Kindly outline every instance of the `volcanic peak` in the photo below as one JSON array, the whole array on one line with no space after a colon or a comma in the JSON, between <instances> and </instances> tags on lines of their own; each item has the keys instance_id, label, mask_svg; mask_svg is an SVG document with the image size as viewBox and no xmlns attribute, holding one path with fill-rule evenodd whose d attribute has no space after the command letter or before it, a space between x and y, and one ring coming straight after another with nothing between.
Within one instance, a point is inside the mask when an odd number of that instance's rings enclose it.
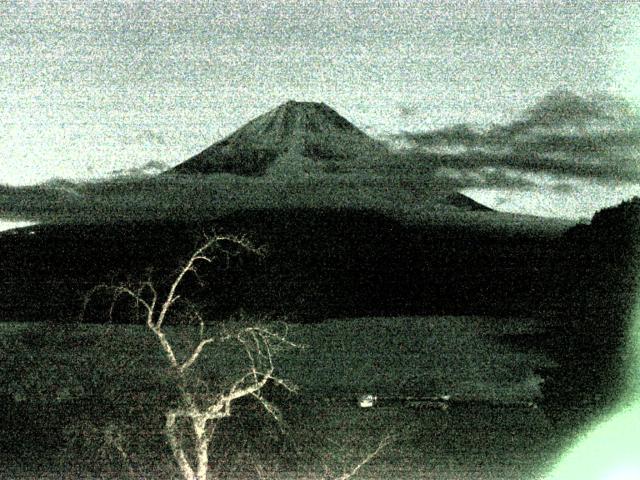
<instances>
[{"instance_id":1,"label":"volcanic peak","mask_svg":"<svg viewBox=\"0 0 640 480\"><path fill-rule=\"evenodd\" d=\"M303 102L290 100L279 106L252 120L221 142L220 145L239 144L267 145L275 147L286 148L298 143L307 141L313 136L354 135L360 139L369 138L364 133L326 104L314 102Z\"/></svg>"},{"instance_id":2,"label":"volcanic peak","mask_svg":"<svg viewBox=\"0 0 640 480\"><path fill-rule=\"evenodd\" d=\"M253 119L232 134L172 169L167 173L230 173L254 176L277 172L288 175L311 172L351 170L363 159L369 160L386 152L384 146L364 133L326 104L314 102L303 102L291 100Z\"/></svg>"}]
</instances>

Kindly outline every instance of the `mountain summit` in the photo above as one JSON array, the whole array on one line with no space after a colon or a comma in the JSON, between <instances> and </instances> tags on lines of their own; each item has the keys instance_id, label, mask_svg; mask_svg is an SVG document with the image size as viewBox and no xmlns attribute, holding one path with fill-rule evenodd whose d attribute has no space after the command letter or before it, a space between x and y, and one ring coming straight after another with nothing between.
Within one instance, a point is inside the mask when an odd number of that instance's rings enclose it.
<instances>
[{"instance_id":1,"label":"mountain summit","mask_svg":"<svg viewBox=\"0 0 640 480\"><path fill-rule=\"evenodd\" d=\"M323 103L289 101L276 108L256 118L248 123L226 139L230 143L242 144L258 142L286 149L314 140L314 136L321 135L333 136L338 135L351 135L362 138L368 137L364 133L330 107Z\"/></svg>"},{"instance_id":2,"label":"mountain summit","mask_svg":"<svg viewBox=\"0 0 640 480\"><path fill-rule=\"evenodd\" d=\"M300 173L349 171L363 161L386 152L385 147L364 133L330 107L323 103L289 101L257 117L227 137L170 170L169 173L231 173L245 175L283 174L288 175Z\"/></svg>"}]
</instances>

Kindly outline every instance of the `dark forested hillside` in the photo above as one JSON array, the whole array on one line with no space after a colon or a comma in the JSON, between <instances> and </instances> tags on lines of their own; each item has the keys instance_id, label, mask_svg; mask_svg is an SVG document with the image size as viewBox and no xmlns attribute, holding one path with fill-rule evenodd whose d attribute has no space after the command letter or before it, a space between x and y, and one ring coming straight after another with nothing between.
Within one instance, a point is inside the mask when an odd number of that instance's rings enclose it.
<instances>
[{"instance_id":1,"label":"dark forested hillside","mask_svg":"<svg viewBox=\"0 0 640 480\"><path fill-rule=\"evenodd\" d=\"M241 309L282 314L305 321L340 316L434 313L503 315L526 314L538 310L541 283L538 278L554 245L553 237L526 234L505 236L489 229L484 232L473 225L455 224L408 225L374 211L335 209L258 209L238 212L210 222L136 222L92 225L43 226L0 238L0 263L5 274L0 307L6 319L65 321L76 317L84 294L93 285L141 275L152 267L157 278L173 270L196 245L204 233L213 230L246 235L257 245L266 246L267 254L260 258L243 255L232 259L240 264L223 269L213 267L203 275L208 287L201 290L198 299L214 313L225 314Z\"/></svg>"},{"instance_id":2,"label":"dark forested hillside","mask_svg":"<svg viewBox=\"0 0 640 480\"><path fill-rule=\"evenodd\" d=\"M601 407L609 406L617 397L624 386L625 350L628 346L633 304L637 294L638 280L640 217L640 199L635 198L615 207L605 209L595 214L590 225L579 225L571 229L560 239L556 258L551 259L548 272L548 300L554 313L556 328L549 340L550 350L561 365L553 374L546 385L547 397L562 409L568 404L594 404Z\"/></svg>"}]
</instances>

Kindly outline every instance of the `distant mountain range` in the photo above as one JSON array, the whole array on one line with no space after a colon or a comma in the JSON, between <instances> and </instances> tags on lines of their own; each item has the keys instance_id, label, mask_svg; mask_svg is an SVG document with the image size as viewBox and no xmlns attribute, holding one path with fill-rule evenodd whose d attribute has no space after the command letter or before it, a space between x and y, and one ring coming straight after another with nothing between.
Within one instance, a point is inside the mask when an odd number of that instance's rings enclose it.
<instances>
[{"instance_id":1,"label":"distant mountain range","mask_svg":"<svg viewBox=\"0 0 640 480\"><path fill-rule=\"evenodd\" d=\"M205 174L216 173L229 173L251 176L270 175L297 175L307 173L339 173L349 171L358 166L382 157L387 154L387 147L370 137L324 103L289 101L252 120L226 138L212 145L193 157L171 169L167 173Z\"/></svg>"}]
</instances>

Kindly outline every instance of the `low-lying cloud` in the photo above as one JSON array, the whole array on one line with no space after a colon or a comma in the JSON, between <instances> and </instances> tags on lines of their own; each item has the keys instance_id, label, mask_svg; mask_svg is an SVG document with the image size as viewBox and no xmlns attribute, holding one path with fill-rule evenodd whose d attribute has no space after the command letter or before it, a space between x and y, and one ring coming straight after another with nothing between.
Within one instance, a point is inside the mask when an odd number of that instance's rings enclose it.
<instances>
[{"instance_id":1,"label":"low-lying cloud","mask_svg":"<svg viewBox=\"0 0 640 480\"><path fill-rule=\"evenodd\" d=\"M496 125L482 132L468 125L462 124L434 131L401 133L396 139L408 146L403 154L419 162L434 154L438 155L437 163L440 168L467 170L476 170L489 167L527 172L551 174L560 177L579 177L601 181L630 182L640 181L640 115L629 103L617 97L601 94L586 98L564 90L558 90L546 96L511 123L504 125Z\"/></svg>"},{"instance_id":2,"label":"low-lying cloud","mask_svg":"<svg viewBox=\"0 0 640 480\"><path fill-rule=\"evenodd\" d=\"M168 170L170 166L164 162L155 160L151 160L140 166L127 169L120 169L112 171L111 175L115 177L142 177L156 175Z\"/></svg>"}]
</instances>

